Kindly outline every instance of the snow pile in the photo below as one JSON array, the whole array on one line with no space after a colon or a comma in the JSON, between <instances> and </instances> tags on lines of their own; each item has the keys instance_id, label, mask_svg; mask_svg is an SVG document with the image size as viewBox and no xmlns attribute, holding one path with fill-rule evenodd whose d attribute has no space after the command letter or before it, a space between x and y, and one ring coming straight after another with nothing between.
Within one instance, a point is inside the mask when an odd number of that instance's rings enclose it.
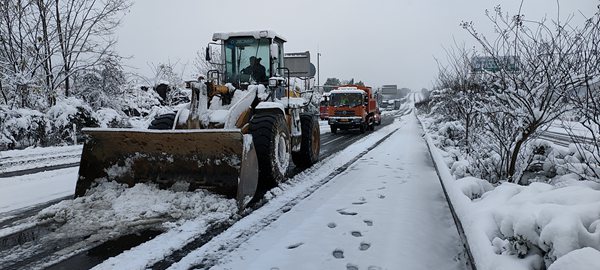
<instances>
[{"instance_id":1,"label":"snow pile","mask_svg":"<svg viewBox=\"0 0 600 270\"><path fill-rule=\"evenodd\" d=\"M517 256L519 258L534 257L536 261L543 259L543 263L546 267L550 265L558 258L578 249L589 247L600 250L600 194L600 185L595 189L581 185L558 187L542 183L536 183L526 186L504 183L478 201L474 201L471 207L477 209L479 213L486 212L491 213L494 221L490 237L495 246L494 250L496 254Z\"/></svg>"},{"instance_id":2,"label":"snow pile","mask_svg":"<svg viewBox=\"0 0 600 270\"><path fill-rule=\"evenodd\" d=\"M600 183L581 179L585 172L582 161L586 158L583 151L578 151L574 147L562 148L545 141L532 141L527 149L529 164L525 172L528 185L520 185L501 181L493 185L488 181L471 176L473 168L470 161L463 160L464 155L451 144L446 144L445 132L438 132L434 139L426 135L439 170L450 197L463 226L478 269L599 269L591 265L597 265L600 260L598 256L600 247ZM437 148L434 141L441 147L446 146L443 151ZM582 169L575 173L570 173L578 168ZM489 157L488 162L493 162L493 157Z\"/></svg>"},{"instance_id":3,"label":"snow pile","mask_svg":"<svg viewBox=\"0 0 600 270\"><path fill-rule=\"evenodd\" d=\"M571 270L575 269L582 270L595 270L600 269L600 251L590 248L581 248L583 249L576 250L562 257L549 267L548 270Z\"/></svg>"},{"instance_id":4,"label":"snow pile","mask_svg":"<svg viewBox=\"0 0 600 270\"><path fill-rule=\"evenodd\" d=\"M68 237L102 234L116 235L131 232L133 227L153 224L158 225L170 226L211 213L217 212L229 217L236 213L237 209L235 200L226 198L203 190L188 192L169 190L162 190L153 185L140 183L130 188L124 185L113 182L102 181L88 192L85 196L70 200L63 201L41 211L36 217L41 222L50 220L62 224L57 231L58 237L62 234L68 234Z\"/></svg>"},{"instance_id":5,"label":"snow pile","mask_svg":"<svg viewBox=\"0 0 600 270\"><path fill-rule=\"evenodd\" d=\"M493 190L494 188L489 182L484 180L473 177L467 177L456 180L455 184L462 192L466 196L472 200L479 198L486 192Z\"/></svg>"}]
</instances>

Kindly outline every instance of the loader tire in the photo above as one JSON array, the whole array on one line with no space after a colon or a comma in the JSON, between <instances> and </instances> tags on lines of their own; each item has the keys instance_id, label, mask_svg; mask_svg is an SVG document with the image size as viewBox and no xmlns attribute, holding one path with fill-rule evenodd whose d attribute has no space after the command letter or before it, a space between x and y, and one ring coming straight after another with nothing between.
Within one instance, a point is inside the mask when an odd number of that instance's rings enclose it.
<instances>
[{"instance_id":1,"label":"loader tire","mask_svg":"<svg viewBox=\"0 0 600 270\"><path fill-rule=\"evenodd\" d=\"M259 180L258 187L259 191L265 191L276 186L284 180L289 165L290 153L290 134L285 120L283 115L270 112L259 112L253 116L250 122L250 133L252 134L258 160L259 170Z\"/></svg>"},{"instance_id":2,"label":"loader tire","mask_svg":"<svg viewBox=\"0 0 600 270\"><path fill-rule=\"evenodd\" d=\"M309 115L302 115L301 118L301 146L299 152L292 152L292 160L296 166L303 169L311 166L318 161L319 157L320 149L320 130L318 121L313 116Z\"/></svg>"},{"instance_id":3,"label":"loader tire","mask_svg":"<svg viewBox=\"0 0 600 270\"><path fill-rule=\"evenodd\" d=\"M151 123L148 128L149 129L164 130L171 130L173 126L175 120L176 114L174 113L166 113L168 114L163 114L155 117L155 118Z\"/></svg>"},{"instance_id":4,"label":"loader tire","mask_svg":"<svg viewBox=\"0 0 600 270\"><path fill-rule=\"evenodd\" d=\"M330 126L331 132L333 134L337 134L338 128L334 126Z\"/></svg>"}]
</instances>

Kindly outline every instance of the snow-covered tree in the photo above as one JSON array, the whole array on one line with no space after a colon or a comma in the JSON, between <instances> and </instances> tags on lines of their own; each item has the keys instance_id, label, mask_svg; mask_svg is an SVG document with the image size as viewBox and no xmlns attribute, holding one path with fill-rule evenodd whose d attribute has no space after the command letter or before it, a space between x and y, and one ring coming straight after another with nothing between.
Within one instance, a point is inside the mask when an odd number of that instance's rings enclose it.
<instances>
[{"instance_id":1,"label":"snow-covered tree","mask_svg":"<svg viewBox=\"0 0 600 270\"><path fill-rule=\"evenodd\" d=\"M505 147L507 158L505 171L508 178L515 182L519 181L520 171L524 169L521 156L521 151L529 141L551 122L570 109L565 102L565 95L574 89L573 75L580 67L574 60L573 55L579 51L583 39L577 38L581 33L578 29L569 27L568 22L528 21L522 13L511 16L503 12L498 5L493 12L486 13L498 32L497 38L491 41L477 31L471 22L462 23L463 28L478 41L486 55L492 58L499 70L492 72L484 72L492 81L483 87L492 94L481 110L488 123L494 118L507 118L512 119L507 136L511 140ZM492 132L507 132L502 126L493 126Z\"/></svg>"},{"instance_id":2,"label":"snow-covered tree","mask_svg":"<svg viewBox=\"0 0 600 270\"><path fill-rule=\"evenodd\" d=\"M107 107L120 110L120 102L124 97L124 89L127 82L122 68L120 64L120 58L110 57L102 60L98 65L83 72L82 76L78 77L77 83L75 85L74 94L89 103L93 108L97 109L101 107Z\"/></svg>"}]
</instances>

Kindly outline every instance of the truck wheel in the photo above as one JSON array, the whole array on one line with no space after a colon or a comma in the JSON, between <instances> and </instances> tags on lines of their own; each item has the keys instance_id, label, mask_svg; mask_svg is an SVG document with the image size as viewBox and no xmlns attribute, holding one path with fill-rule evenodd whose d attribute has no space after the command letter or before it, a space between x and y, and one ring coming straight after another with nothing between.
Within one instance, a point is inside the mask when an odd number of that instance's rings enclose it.
<instances>
[{"instance_id":1,"label":"truck wheel","mask_svg":"<svg viewBox=\"0 0 600 270\"><path fill-rule=\"evenodd\" d=\"M337 132L337 127L333 126L330 126L331 132L331 133L336 134Z\"/></svg>"},{"instance_id":2,"label":"truck wheel","mask_svg":"<svg viewBox=\"0 0 600 270\"><path fill-rule=\"evenodd\" d=\"M290 135L283 115L270 112L259 112L253 116L250 122L250 133L252 134L258 160L259 170L259 181L258 188L264 191L276 186L283 181L289 165L290 151Z\"/></svg>"},{"instance_id":3,"label":"truck wheel","mask_svg":"<svg viewBox=\"0 0 600 270\"><path fill-rule=\"evenodd\" d=\"M302 132L300 152L292 152L292 159L295 165L300 168L307 168L318 161L319 157L320 147L320 131L318 121L313 117L309 115L301 115L301 130Z\"/></svg>"},{"instance_id":4,"label":"truck wheel","mask_svg":"<svg viewBox=\"0 0 600 270\"><path fill-rule=\"evenodd\" d=\"M151 123L148 128L149 129L164 130L171 130L173 127L176 115L175 113L166 113L168 114L163 114L155 117L155 118Z\"/></svg>"}]
</instances>

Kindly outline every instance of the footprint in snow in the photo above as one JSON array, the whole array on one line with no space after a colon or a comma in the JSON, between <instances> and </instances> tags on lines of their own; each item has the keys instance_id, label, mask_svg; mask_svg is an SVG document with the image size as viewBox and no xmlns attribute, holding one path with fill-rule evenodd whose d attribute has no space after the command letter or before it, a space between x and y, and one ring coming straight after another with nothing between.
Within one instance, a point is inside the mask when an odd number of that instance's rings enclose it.
<instances>
[{"instance_id":1,"label":"footprint in snow","mask_svg":"<svg viewBox=\"0 0 600 270\"><path fill-rule=\"evenodd\" d=\"M335 258L339 259L344 258L343 251L344 250L339 249L335 249L337 250L334 250L332 254Z\"/></svg>"},{"instance_id":2,"label":"footprint in snow","mask_svg":"<svg viewBox=\"0 0 600 270\"><path fill-rule=\"evenodd\" d=\"M368 267L367 270L382 270L383 268L378 266L374 266L372 265Z\"/></svg>"},{"instance_id":3,"label":"footprint in snow","mask_svg":"<svg viewBox=\"0 0 600 270\"><path fill-rule=\"evenodd\" d=\"M357 265L352 264L348 263L346 266L346 269L349 270L357 270L359 269Z\"/></svg>"},{"instance_id":4,"label":"footprint in snow","mask_svg":"<svg viewBox=\"0 0 600 270\"><path fill-rule=\"evenodd\" d=\"M371 244L366 242L361 242L359 248L359 250L364 251L365 251L370 248Z\"/></svg>"},{"instance_id":5,"label":"footprint in snow","mask_svg":"<svg viewBox=\"0 0 600 270\"><path fill-rule=\"evenodd\" d=\"M326 225L330 228L335 228L337 226L336 223L331 222Z\"/></svg>"},{"instance_id":6,"label":"footprint in snow","mask_svg":"<svg viewBox=\"0 0 600 270\"><path fill-rule=\"evenodd\" d=\"M387 196L380 194L379 194L376 196L380 199L383 199Z\"/></svg>"},{"instance_id":7,"label":"footprint in snow","mask_svg":"<svg viewBox=\"0 0 600 270\"><path fill-rule=\"evenodd\" d=\"M371 220L363 220L364 223L368 226L372 226L373 225L373 221Z\"/></svg>"},{"instance_id":8,"label":"footprint in snow","mask_svg":"<svg viewBox=\"0 0 600 270\"><path fill-rule=\"evenodd\" d=\"M351 204L355 205L359 205L366 204L366 201L360 201L358 202L354 202Z\"/></svg>"},{"instance_id":9,"label":"footprint in snow","mask_svg":"<svg viewBox=\"0 0 600 270\"><path fill-rule=\"evenodd\" d=\"M303 242L298 242L300 243L296 243L291 245L286 248L290 249L294 249L304 244Z\"/></svg>"},{"instance_id":10,"label":"footprint in snow","mask_svg":"<svg viewBox=\"0 0 600 270\"><path fill-rule=\"evenodd\" d=\"M338 209L337 212L342 215L357 215L357 213L355 212L347 211L344 209Z\"/></svg>"},{"instance_id":11,"label":"footprint in snow","mask_svg":"<svg viewBox=\"0 0 600 270\"><path fill-rule=\"evenodd\" d=\"M352 231L351 234L352 236L357 237L362 237L362 233L358 231Z\"/></svg>"}]
</instances>

